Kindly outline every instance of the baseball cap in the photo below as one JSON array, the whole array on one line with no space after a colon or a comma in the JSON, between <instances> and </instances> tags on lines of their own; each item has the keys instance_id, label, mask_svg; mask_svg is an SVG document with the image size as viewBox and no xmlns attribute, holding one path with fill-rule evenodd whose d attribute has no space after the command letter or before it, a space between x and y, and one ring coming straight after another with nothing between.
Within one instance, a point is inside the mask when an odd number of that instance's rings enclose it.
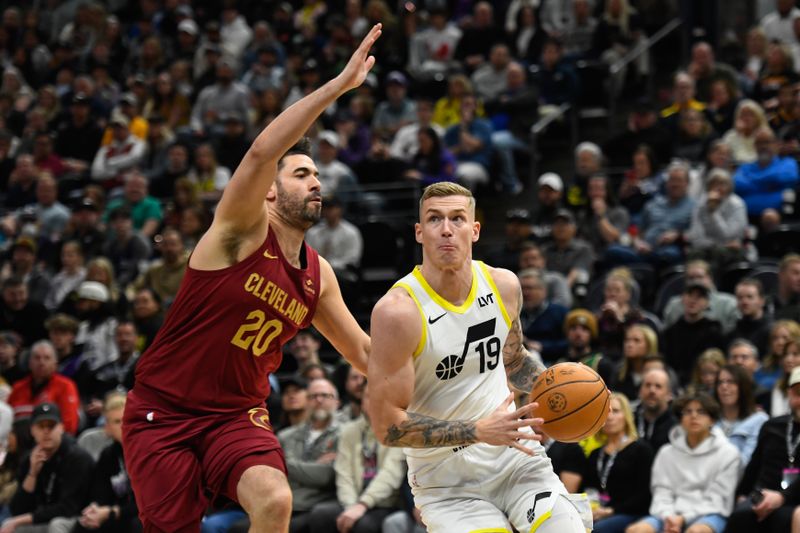
<instances>
[{"instance_id":1,"label":"baseball cap","mask_svg":"<svg viewBox=\"0 0 800 533\"><path fill-rule=\"evenodd\" d=\"M596 338L598 334L598 327L597 320L593 313L586 309L576 309L567 314L564 323L564 328L565 334L572 327L575 325L580 325L589 329L591 333L592 339Z\"/></svg>"},{"instance_id":2,"label":"baseball cap","mask_svg":"<svg viewBox=\"0 0 800 533\"><path fill-rule=\"evenodd\" d=\"M540 187L545 186L549 187L554 190L559 192L563 192L563 182L561 178L558 174L552 172L548 172L541 175L538 180L538 184Z\"/></svg>"},{"instance_id":3,"label":"baseball cap","mask_svg":"<svg viewBox=\"0 0 800 533\"><path fill-rule=\"evenodd\" d=\"M279 383L281 388L282 395L286 390L289 385L293 385L297 387L302 389L306 389L308 384L306 380L301 376L297 374L293 374L286 376L279 379Z\"/></svg>"},{"instance_id":4,"label":"baseball cap","mask_svg":"<svg viewBox=\"0 0 800 533\"><path fill-rule=\"evenodd\" d=\"M79 92L74 94L72 100L72 104L78 104L89 105L90 103L88 96L84 93L83 92Z\"/></svg>"},{"instance_id":5,"label":"baseball cap","mask_svg":"<svg viewBox=\"0 0 800 533\"><path fill-rule=\"evenodd\" d=\"M127 92L129 93L125 93L121 96L120 103L122 103L127 104L135 106L138 102L138 98L133 93Z\"/></svg>"},{"instance_id":6,"label":"baseball cap","mask_svg":"<svg viewBox=\"0 0 800 533\"><path fill-rule=\"evenodd\" d=\"M31 418L31 424L34 425L42 421L48 420L57 422L58 423L62 422L60 411L57 405L52 403L47 402L37 405L34 409Z\"/></svg>"},{"instance_id":7,"label":"baseball cap","mask_svg":"<svg viewBox=\"0 0 800 533\"><path fill-rule=\"evenodd\" d=\"M788 386L791 387L795 385L796 384L800 383L800 367L795 367L790 374L790 376L788 382Z\"/></svg>"},{"instance_id":8,"label":"baseball cap","mask_svg":"<svg viewBox=\"0 0 800 533\"><path fill-rule=\"evenodd\" d=\"M96 204L92 199L88 197L83 197L74 208L73 211L90 210L94 211L98 211L98 208Z\"/></svg>"},{"instance_id":9,"label":"baseball cap","mask_svg":"<svg viewBox=\"0 0 800 533\"><path fill-rule=\"evenodd\" d=\"M566 220L568 223L575 224L575 218L572 212L567 209L562 208L557 210L553 218L554 221L559 219Z\"/></svg>"},{"instance_id":10,"label":"baseball cap","mask_svg":"<svg viewBox=\"0 0 800 533\"><path fill-rule=\"evenodd\" d=\"M511 209L506 212L506 221L509 222L515 221L530 222L530 214L528 210L519 208L521 209Z\"/></svg>"},{"instance_id":11,"label":"baseball cap","mask_svg":"<svg viewBox=\"0 0 800 533\"><path fill-rule=\"evenodd\" d=\"M92 300L104 303L109 301L109 292L107 287L101 283L94 281L85 281L80 284L77 295L79 299Z\"/></svg>"},{"instance_id":12,"label":"baseball cap","mask_svg":"<svg viewBox=\"0 0 800 533\"><path fill-rule=\"evenodd\" d=\"M318 135L319 142L325 142L335 148L339 148L339 137L337 133L333 131L329 130L323 130Z\"/></svg>"},{"instance_id":13,"label":"baseball cap","mask_svg":"<svg viewBox=\"0 0 800 533\"><path fill-rule=\"evenodd\" d=\"M300 69L300 73L316 72L318 68L318 62L313 58L308 58L302 65Z\"/></svg>"},{"instance_id":14,"label":"baseball cap","mask_svg":"<svg viewBox=\"0 0 800 533\"><path fill-rule=\"evenodd\" d=\"M37 252L37 247L35 242L32 238L23 236L16 239L12 247L12 251L17 248L26 248L34 254Z\"/></svg>"},{"instance_id":15,"label":"baseball cap","mask_svg":"<svg viewBox=\"0 0 800 533\"><path fill-rule=\"evenodd\" d=\"M695 291L700 292L704 297L708 298L710 294L710 289L707 285L700 281L690 281L684 286L683 293L689 293Z\"/></svg>"},{"instance_id":16,"label":"baseball cap","mask_svg":"<svg viewBox=\"0 0 800 533\"><path fill-rule=\"evenodd\" d=\"M121 125L127 127L129 126L129 119L123 114L119 112L114 112L111 117L110 122L111 125Z\"/></svg>"},{"instance_id":17,"label":"baseball cap","mask_svg":"<svg viewBox=\"0 0 800 533\"><path fill-rule=\"evenodd\" d=\"M393 83L398 84L402 86L407 86L407 80L405 76L402 72L397 71L393 71L388 74L387 79L387 84Z\"/></svg>"},{"instance_id":18,"label":"baseball cap","mask_svg":"<svg viewBox=\"0 0 800 533\"><path fill-rule=\"evenodd\" d=\"M199 29L197 25L194 20L190 19L184 19L179 23L177 28L179 32L181 31L189 34L195 36L199 34Z\"/></svg>"}]
</instances>

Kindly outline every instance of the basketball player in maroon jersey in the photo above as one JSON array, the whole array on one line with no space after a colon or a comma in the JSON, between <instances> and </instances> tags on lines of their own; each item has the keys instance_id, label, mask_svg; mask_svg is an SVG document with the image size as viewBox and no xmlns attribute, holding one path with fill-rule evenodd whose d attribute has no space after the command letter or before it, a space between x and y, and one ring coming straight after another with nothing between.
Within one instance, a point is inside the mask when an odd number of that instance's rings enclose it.
<instances>
[{"instance_id":1,"label":"basketball player in maroon jersey","mask_svg":"<svg viewBox=\"0 0 800 533\"><path fill-rule=\"evenodd\" d=\"M129 394L124 417L123 438L125 457L145 532L196 532L209 500L220 493L239 502L249 516L253 532L287 531L292 507L283 454L264 407L269 391L268 374L280 366L282 346L299 330L313 324L353 366L365 374L370 341L345 306L332 267L304 242L305 231L320 218L321 200L319 173L300 138L320 114L341 95L361 84L376 60L368 52L382 31L379 23L370 30L339 76L287 109L259 134L237 168L216 209L214 221L193 252L180 289L161 330L139 362L134 389Z\"/></svg>"}]
</instances>

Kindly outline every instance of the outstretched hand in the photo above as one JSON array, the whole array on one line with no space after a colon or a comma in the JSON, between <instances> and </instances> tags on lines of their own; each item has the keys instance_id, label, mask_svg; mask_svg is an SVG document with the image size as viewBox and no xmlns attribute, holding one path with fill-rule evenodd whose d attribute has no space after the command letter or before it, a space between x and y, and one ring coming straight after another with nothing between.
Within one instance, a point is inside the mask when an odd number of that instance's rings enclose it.
<instances>
[{"instance_id":1,"label":"outstretched hand","mask_svg":"<svg viewBox=\"0 0 800 533\"><path fill-rule=\"evenodd\" d=\"M476 423L476 434L477 440L493 445L505 445L513 447L529 455L534 455L533 451L520 444L519 440L541 440L542 436L532 432L520 432L520 428L525 427L540 426L544 420L540 418L528 418L538 405L537 403L529 403L514 411L509 411L508 408L514 400L514 396L512 392L495 411L487 417L480 420Z\"/></svg>"},{"instance_id":2,"label":"outstretched hand","mask_svg":"<svg viewBox=\"0 0 800 533\"><path fill-rule=\"evenodd\" d=\"M368 54L371 48L381 34L382 25L379 23L374 25L367 35L364 38L357 49L353 54L345 67L338 77L344 85L344 92L360 86L375 63L375 57Z\"/></svg>"}]
</instances>

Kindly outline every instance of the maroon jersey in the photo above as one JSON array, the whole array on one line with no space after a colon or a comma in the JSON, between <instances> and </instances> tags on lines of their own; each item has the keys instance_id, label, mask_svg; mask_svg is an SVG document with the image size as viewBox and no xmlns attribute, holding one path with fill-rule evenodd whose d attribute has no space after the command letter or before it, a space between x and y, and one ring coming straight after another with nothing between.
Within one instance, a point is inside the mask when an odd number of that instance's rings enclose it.
<instances>
[{"instance_id":1,"label":"maroon jersey","mask_svg":"<svg viewBox=\"0 0 800 533\"><path fill-rule=\"evenodd\" d=\"M284 257L272 230L258 250L241 262L221 270L203 271L188 267L177 295L156 338L137 364L135 391L154 400L163 399L171 405L187 411L225 413L262 405L270 392L268 374L280 366L283 346L300 330L309 326L316 310L320 289L319 259L316 251L304 243L305 269L294 268Z\"/></svg>"}]
</instances>

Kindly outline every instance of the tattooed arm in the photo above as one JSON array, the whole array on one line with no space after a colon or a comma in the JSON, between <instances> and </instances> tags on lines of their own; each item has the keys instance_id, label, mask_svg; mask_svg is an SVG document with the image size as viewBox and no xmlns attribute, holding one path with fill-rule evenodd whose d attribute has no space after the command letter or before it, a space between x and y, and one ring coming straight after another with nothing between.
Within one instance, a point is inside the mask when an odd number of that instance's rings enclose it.
<instances>
[{"instance_id":1,"label":"tattooed arm","mask_svg":"<svg viewBox=\"0 0 800 533\"><path fill-rule=\"evenodd\" d=\"M530 434L519 433L518 429L534 422L526 417L530 409L526 406L510 413L508 409L513 399L513 394L490 415L477 421L457 420L443 420L408 411L414 392L414 371L413 357L422 336L422 318L416 304L404 290L398 288L390 291L379 301L372 313L371 326L371 350L368 366L368 381L370 385L369 418L376 436L385 445L423 448L460 446L480 442L498 445L514 446L527 453L528 449L519 445L517 438L532 438Z\"/></svg>"},{"instance_id":2,"label":"tattooed arm","mask_svg":"<svg viewBox=\"0 0 800 533\"><path fill-rule=\"evenodd\" d=\"M519 317L523 300L521 288L517 276L510 271L498 269L489 269L492 275L499 292L512 321L511 327L503 349L503 359L509 385L512 389L525 394L529 393L536 379L546 368L537 352L531 353L524 346L524 338Z\"/></svg>"},{"instance_id":3,"label":"tattooed arm","mask_svg":"<svg viewBox=\"0 0 800 533\"><path fill-rule=\"evenodd\" d=\"M520 289L518 297L519 302L513 315L512 325L503 349L503 358L509 384L513 389L526 394L530 392L536 379L546 368L538 354L528 352L523 343L523 335L519 315L521 309L522 297Z\"/></svg>"}]
</instances>

